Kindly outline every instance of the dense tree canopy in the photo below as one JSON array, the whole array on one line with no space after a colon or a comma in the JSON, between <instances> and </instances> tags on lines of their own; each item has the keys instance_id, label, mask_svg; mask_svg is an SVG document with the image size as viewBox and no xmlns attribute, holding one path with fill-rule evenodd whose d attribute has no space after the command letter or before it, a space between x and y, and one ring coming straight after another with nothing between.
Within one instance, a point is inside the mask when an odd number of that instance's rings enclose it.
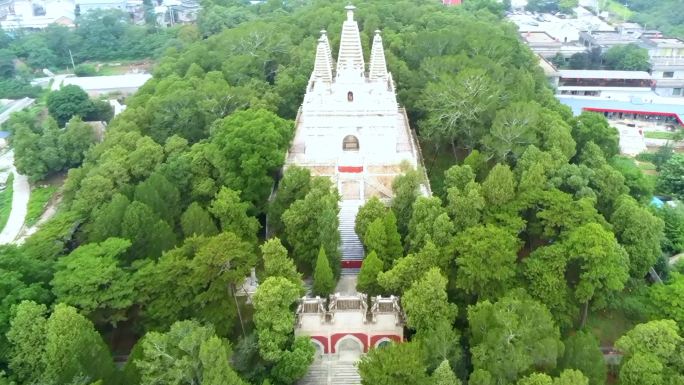
<instances>
[{"instance_id":1,"label":"dense tree canopy","mask_svg":"<svg viewBox=\"0 0 684 385\"><path fill-rule=\"evenodd\" d=\"M339 31L346 1L321 1L269 2L251 7L240 1L206 1L198 24L167 32L178 36L155 68L154 78L127 100L128 108L110 123L103 142L93 145L75 118L62 130L53 118L13 117L17 165L39 178L70 168L59 213L21 246L0 248L0 367L15 383L70 383L83 376L106 383L123 375L133 385L163 378L164 383L293 384L306 373L316 350L307 337L295 338L295 303L305 291L301 279L313 277L314 291L325 296L334 288L340 267L339 195L328 177L316 178L305 168L282 169L293 134L293 123L310 75L319 29ZM670 211L662 222L642 205L652 193L632 167L616 157L618 135L600 114L584 113L576 118L554 98L533 56L510 26L501 22L501 6L493 1L470 1L463 7L444 7L432 0L364 2L357 15L363 47L369 47L376 28L382 30L387 61L412 127L416 128L427 170L407 169L392 182L392 199L371 199L360 209L355 228L367 251L357 288L370 294L400 294L408 328L404 343L373 349L358 364L363 384L534 384L600 384L605 373L593 334L607 344L614 342L594 326L605 324L605 312L641 321L665 317L680 323L678 275L651 289L643 276L659 259L662 226L671 252L681 247L683 224ZM657 352L634 349L643 338L631 332L617 346L627 354L619 377L636 384L681 373L681 363ZM113 40L132 38L124 21L108 13L104 27L83 17L84 25ZM96 328L119 354L141 336L125 369L108 378L112 362ZM676 196L680 174L676 155L664 166L659 188ZM26 38L37 48L18 55L41 63L54 60L38 38ZM675 322L652 328L676 342L665 353L677 357ZM244 293L243 284L253 268L260 281L255 295ZM426 171L435 195L425 198L424 176ZM96 37L81 36L83 43L95 52ZM339 49L339 35L330 33L333 51ZM59 29L53 29L55 40L68 41Z\"/></svg>"}]
</instances>

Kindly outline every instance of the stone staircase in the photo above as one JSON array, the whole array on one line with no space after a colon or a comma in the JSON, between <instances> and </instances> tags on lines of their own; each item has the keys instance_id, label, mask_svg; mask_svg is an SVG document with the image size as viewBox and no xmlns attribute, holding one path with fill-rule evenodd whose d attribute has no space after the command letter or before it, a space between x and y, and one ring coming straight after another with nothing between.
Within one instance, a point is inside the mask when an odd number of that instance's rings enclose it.
<instances>
[{"instance_id":1,"label":"stone staircase","mask_svg":"<svg viewBox=\"0 0 684 385\"><path fill-rule=\"evenodd\" d=\"M356 385L361 384L360 376L354 362L343 362L341 361L334 364L334 369L330 384L331 385Z\"/></svg>"},{"instance_id":2,"label":"stone staircase","mask_svg":"<svg viewBox=\"0 0 684 385\"><path fill-rule=\"evenodd\" d=\"M326 355L315 361L309 368L308 373L296 383L299 385L361 385L361 380L355 362L347 361L338 361L336 357Z\"/></svg>"},{"instance_id":3,"label":"stone staircase","mask_svg":"<svg viewBox=\"0 0 684 385\"><path fill-rule=\"evenodd\" d=\"M342 275L354 275L358 274L360 265L364 257L364 251L363 246L354 229L356 216L359 208L364 202L360 200L344 200L340 202L339 223L339 230L341 238L342 264L343 266ZM344 267L351 265L355 267Z\"/></svg>"},{"instance_id":4,"label":"stone staircase","mask_svg":"<svg viewBox=\"0 0 684 385\"><path fill-rule=\"evenodd\" d=\"M330 368L328 362L320 360L315 360L311 365L306 375L297 382L298 385L328 385L329 381L328 375Z\"/></svg>"}]
</instances>

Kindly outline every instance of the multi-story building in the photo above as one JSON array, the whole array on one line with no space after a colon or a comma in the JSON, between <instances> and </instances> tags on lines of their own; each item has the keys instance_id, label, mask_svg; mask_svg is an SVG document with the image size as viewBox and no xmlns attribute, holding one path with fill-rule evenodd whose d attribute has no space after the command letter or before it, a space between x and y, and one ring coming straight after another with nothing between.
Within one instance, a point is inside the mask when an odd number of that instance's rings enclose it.
<instances>
[{"instance_id":1,"label":"multi-story building","mask_svg":"<svg viewBox=\"0 0 684 385\"><path fill-rule=\"evenodd\" d=\"M661 96L667 96L684 97L684 41L676 38L654 37L642 38L641 46L648 50L650 59L652 76L656 83L656 93Z\"/></svg>"},{"instance_id":2,"label":"multi-story building","mask_svg":"<svg viewBox=\"0 0 684 385\"><path fill-rule=\"evenodd\" d=\"M560 70L557 89L559 94L563 95L606 96L606 94L620 94L627 95L650 94L655 86L652 76L648 72L640 71L618 71L596 70Z\"/></svg>"}]
</instances>

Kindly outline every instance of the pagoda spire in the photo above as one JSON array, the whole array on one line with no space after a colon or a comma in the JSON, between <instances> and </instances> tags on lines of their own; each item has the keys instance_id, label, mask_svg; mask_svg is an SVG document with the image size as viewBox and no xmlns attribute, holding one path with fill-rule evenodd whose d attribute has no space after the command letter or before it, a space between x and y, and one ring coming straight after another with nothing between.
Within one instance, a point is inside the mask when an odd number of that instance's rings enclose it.
<instances>
[{"instance_id":1,"label":"pagoda spire","mask_svg":"<svg viewBox=\"0 0 684 385\"><path fill-rule=\"evenodd\" d=\"M349 5L345 8L347 12L347 20L343 23L339 53L337 60L337 76L345 72L355 72L361 77L365 71L365 65L358 25L354 18L354 12L355 6Z\"/></svg>"},{"instance_id":2,"label":"pagoda spire","mask_svg":"<svg viewBox=\"0 0 684 385\"><path fill-rule=\"evenodd\" d=\"M327 52L328 53L329 61L331 64L331 72L334 65L334 60L332 56L332 50L327 35L327 31L324 29L320 31L321 35L320 39L324 41Z\"/></svg>"},{"instance_id":3,"label":"pagoda spire","mask_svg":"<svg viewBox=\"0 0 684 385\"><path fill-rule=\"evenodd\" d=\"M388 74L382 41L379 30L375 30L375 35L373 41L371 55L370 59L369 78L371 80L387 80Z\"/></svg>"},{"instance_id":4,"label":"pagoda spire","mask_svg":"<svg viewBox=\"0 0 684 385\"><path fill-rule=\"evenodd\" d=\"M318 39L314 68L311 76L311 80L320 80L325 82L332 83L332 66L330 49L328 41L324 34Z\"/></svg>"}]
</instances>

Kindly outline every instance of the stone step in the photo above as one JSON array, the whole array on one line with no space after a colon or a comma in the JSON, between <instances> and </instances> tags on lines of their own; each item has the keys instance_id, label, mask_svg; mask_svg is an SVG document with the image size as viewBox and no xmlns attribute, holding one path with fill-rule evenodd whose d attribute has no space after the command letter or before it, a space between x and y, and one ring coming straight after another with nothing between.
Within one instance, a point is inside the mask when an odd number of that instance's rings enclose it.
<instances>
[{"instance_id":1,"label":"stone step","mask_svg":"<svg viewBox=\"0 0 684 385\"><path fill-rule=\"evenodd\" d=\"M341 271L341 275L358 275L360 271L360 269L358 268L343 268Z\"/></svg>"}]
</instances>

